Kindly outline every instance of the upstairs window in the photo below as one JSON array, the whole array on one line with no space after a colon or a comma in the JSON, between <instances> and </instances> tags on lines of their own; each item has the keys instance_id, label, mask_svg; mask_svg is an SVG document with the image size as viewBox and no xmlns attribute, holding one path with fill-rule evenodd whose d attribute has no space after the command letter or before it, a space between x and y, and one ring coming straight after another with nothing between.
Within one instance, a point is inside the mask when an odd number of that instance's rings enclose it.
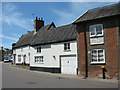
<instances>
[{"instance_id":1,"label":"upstairs window","mask_svg":"<svg viewBox=\"0 0 120 90\"><path fill-rule=\"evenodd\" d=\"M37 47L37 52L40 53L41 51L41 47Z\"/></svg>"},{"instance_id":2,"label":"upstairs window","mask_svg":"<svg viewBox=\"0 0 120 90\"><path fill-rule=\"evenodd\" d=\"M101 64L105 63L105 53L104 49L94 49L92 50L91 51L91 64Z\"/></svg>"},{"instance_id":3,"label":"upstairs window","mask_svg":"<svg viewBox=\"0 0 120 90\"><path fill-rule=\"evenodd\" d=\"M64 50L70 50L70 43L64 43Z\"/></svg>"},{"instance_id":4,"label":"upstairs window","mask_svg":"<svg viewBox=\"0 0 120 90\"><path fill-rule=\"evenodd\" d=\"M101 36L103 35L103 24L97 24L89 26L89 29L90 37Z\"/></svg>"},{"instance_id":5,"label":"upstairs window","mask_svg":"<svg viewBox=\"0 0 120 90\"><path fill-rule=\"evenodd\" d=\"M90 45L103 44L104 44L104 40L103 31L103 24L97 24L89 26L89 30L90 40L89 38L90 42Z\"/></svg>"}]
</instances>

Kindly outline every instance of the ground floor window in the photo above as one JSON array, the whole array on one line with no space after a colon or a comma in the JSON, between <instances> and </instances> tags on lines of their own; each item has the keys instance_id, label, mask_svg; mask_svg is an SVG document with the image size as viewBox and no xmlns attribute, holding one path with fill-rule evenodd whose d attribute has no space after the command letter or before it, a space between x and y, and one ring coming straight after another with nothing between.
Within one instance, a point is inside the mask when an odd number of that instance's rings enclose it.
<instances>
[{"instance_id":1,"label":"ground floor window","mask_svg":"<svg viewBox=\"0 0 120 90\"><path fill-rule=\"evenodd\" d=\"M100 64L105 63L105 50L103 49L92 49L91 52L91 64Z\"/></svg>"},{"instance_id":2,"label":"ground floor window","mask_svg":"<svg viewBox=\"0 0 120 90\"><path fill-rule=\"evenodd\" d=\"M21 62L21 55L18 55L18 62Z\"/></svg>"},{"instance_id":3,"label":"ground floor window","mask_svg":"<svg viewBox=\"0 0 120 90\"><path fill-rule=\"evenodd\" d=\"M44 59L43 61L43 56L35 56L35 63L43 63Z\"/></svg>"}]
</instances>

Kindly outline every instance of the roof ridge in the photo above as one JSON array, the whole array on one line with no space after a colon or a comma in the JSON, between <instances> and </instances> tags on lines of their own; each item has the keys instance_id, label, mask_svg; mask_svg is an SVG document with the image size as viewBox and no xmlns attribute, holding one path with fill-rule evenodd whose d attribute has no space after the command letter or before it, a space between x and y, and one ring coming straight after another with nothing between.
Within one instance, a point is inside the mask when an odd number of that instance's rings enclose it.
<instances>
[{"instance_id":1,"label":"roof ridge","mask_svg":"<svg viewBox=\"0 0 120 90\"><path fill-rule=\"evenodd\" d=\"M60 28L71 25L73 25L71 24L73 23L61 26L55 28L53 29Z\"/></svg>"},{"instance_id":2,"label":"roof ridge","mask_svg":"<svg viewBox=\"0 0 120 90\"><path fill-rule=\"evenodd\" d=\"M97 9L108 7L115 5L120 4L120 2L118 2L116 3L107 5L98 7L97 8L89 9L88 11L94 10Z\"/></svg>"}]
</instances>

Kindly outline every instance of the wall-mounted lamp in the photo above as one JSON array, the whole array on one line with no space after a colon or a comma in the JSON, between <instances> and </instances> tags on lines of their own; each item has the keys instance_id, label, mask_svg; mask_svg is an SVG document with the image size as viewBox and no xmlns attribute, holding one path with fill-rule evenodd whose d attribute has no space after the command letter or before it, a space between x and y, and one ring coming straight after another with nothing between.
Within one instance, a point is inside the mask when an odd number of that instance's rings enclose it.
<instances>
[{"instance_id":1,"label":"wall-mounted lamp","mask_svg":"<svg viewBox=\"0 0 120 90\"><path fill-rule=\"evenodd\" d=\"M56 57L54 56L53 57L56 61Z\"/></svg>"}]
</instances>

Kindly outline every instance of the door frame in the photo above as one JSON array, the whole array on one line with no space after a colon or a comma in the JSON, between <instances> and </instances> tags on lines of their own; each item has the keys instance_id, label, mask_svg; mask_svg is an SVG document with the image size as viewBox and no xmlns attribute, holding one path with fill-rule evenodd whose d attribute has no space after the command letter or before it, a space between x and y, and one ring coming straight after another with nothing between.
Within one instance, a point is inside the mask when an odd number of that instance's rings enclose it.
<instances>
[{"instance_id":1,"label":"door frame","mask_svg":"<svg viewBox=\"0 0 120 90\"><path fill-rule=\"evenodd\" d=\"M23 63L26 63L26 55L27 54L23 55Z\"/></svg>"}]
</instances>

